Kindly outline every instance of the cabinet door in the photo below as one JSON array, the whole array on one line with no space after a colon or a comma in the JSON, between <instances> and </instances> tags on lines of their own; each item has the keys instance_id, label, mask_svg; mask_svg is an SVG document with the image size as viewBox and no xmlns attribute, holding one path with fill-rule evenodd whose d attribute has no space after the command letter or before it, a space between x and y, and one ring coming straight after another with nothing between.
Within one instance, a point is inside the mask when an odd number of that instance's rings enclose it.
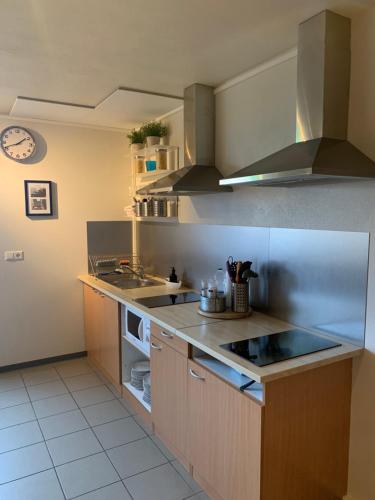
<instances>
[{"instance_id":1,"label":"cabinet door","mask_svg":"<svg viewBox=\"0 0 375 500\"><path fill-rule=\"evenodd\" d=\"M167 345L152 335L151 340L151 372L152 382L151 386L152 394L152 417L156 432L162 439L165 443L179 458L184 459L186 455L186 428L187 406L187 358Z\"/></svg>"},{"instance_id":2,"label":"cabinet door","mask_svg":"<svg viewBox=\"0 0 375 500\"><path fill-rule=\"evenodd\" d=\"M193 467L193 473L197 480L217 497L226 500L260 500L260 463L261 441L261 424L262 406L252 400L193 361L189 361L188 390L189 421L188 458Z\"/></svg>"},{"instance_id":3,"label":"cabinet door","mask_svg":"<svg viewBox=\"0 0 375 500\"><path fill-rule=\"evenodd\" d=\"M84 314L85 336L86 348L89 358L98 364L99 362L99 324L98 326L99 318L98 310L99 302L99 296L97 291L87 285L84 285Z\"/></svg>"},{"instance_id":4,"label":"cabinet door","mask_svg":"<svg viewBox=\"0 0 375 500\"><path fill-rule=\"evenodd\" d=\"M99 330L99 365L107 376L116 384L120 384L120 342L119 307L118 302L102 294L98 295L97 323Z\"/></svg>"}]
</instances>

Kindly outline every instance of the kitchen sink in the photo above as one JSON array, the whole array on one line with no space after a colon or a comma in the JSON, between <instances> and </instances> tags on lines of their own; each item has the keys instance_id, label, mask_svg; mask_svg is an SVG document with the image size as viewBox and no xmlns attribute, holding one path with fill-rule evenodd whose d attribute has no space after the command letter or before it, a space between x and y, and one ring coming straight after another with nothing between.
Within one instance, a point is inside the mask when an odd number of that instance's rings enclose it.
<instances>
[{"instance_id":1,"label":"kitchen sink","mask_svg":"<svg viewBox=\"0 0 375 500\"><path fill-rule=\"evenodd\" d=\"M121 289L130 289L148 287L152 286L163 285L163 283L154 279L148 278L129 277L129 275L115 274L104 275L99 277L99 279L107 283L117 287Z\"/></svg>"}]
</instances>

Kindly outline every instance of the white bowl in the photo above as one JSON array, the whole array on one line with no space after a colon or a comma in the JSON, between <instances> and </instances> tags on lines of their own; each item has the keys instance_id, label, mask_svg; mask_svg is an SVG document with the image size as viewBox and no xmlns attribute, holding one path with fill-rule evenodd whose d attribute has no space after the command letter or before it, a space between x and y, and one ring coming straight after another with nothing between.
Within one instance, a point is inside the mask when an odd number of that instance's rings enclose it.
<instances>
[{"instance_id":1,"label":"white bowl","mask_svg":"<svg viewBox=\"0 0 375 500\"><path fill-rule=\"evenodd\" d=\"M176 282L178 283L173 282L170 282L169 279L166 279L164 280L167 287L173 289L179 289L181 287L182 283L182 281Z\"/></svg>"}]
</instances>

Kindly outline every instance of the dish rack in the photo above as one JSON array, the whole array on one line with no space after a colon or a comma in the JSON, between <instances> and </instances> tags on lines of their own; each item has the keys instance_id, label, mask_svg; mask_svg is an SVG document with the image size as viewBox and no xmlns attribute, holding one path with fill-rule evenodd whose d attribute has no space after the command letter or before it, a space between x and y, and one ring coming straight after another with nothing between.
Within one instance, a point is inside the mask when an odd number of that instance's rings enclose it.
<instances>
[{"instance_id":1,"label":"dish rack","mask_svg":"<svg viewBox=\"0 0 375 500\"><path fill-rule=\"evenodd\" d=\"M89 274L96 276L99 276L104 274L108 274L113 272L120 267L120 262L124 260L129 261L129 267L133 269L134 271L139 272L143 272L143 267L140 261L140 257L135 255L126 255L123 254L119 255L89 255ZM123 269L125 275L129 274L130 277L133 273L129 270Z\"/></svg>"}]
</instances>

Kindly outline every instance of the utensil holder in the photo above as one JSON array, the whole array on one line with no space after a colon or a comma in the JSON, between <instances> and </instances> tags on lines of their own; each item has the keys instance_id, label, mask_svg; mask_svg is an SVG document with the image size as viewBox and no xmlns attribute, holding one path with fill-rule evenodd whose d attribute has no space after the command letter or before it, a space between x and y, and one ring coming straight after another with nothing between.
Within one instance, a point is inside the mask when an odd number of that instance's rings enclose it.
<instances>
[{"instance_id":1,"label":"utensil holder","mask_svg":"<svg viewBox=\"0 0 375 500\"><path fill-rule=\"evenodd\" d=\"M241 312L246 313L249 309L249 290L248 283L245 284L241 283L232 283L232 310L235 312Z\"/></svg>"},{"instance_id":2,"label":"utensil holder","mask_svg":"<svg viewBox=\"0 0 375 500\"><path fill-rule=\"evenodd\" d=\"M224 312L226 309L226 299L225 295L221 296L218 296L214 298L210 298L203 296L200 297L200 309L205 312L210 312L215 313Z\"/></svg>"},{"instance_id":3,"label":"utensil holder","mask_svg":"<svg viewBox=\"0 0 375 500\"><path fill-rule=\"evenodd\" d=\"M147 202L141 202L141 204L140 213L142 217L152 216L153 215L152 208L152 203L149 201L145 201Z\"/></svg>"}]
</instances>

